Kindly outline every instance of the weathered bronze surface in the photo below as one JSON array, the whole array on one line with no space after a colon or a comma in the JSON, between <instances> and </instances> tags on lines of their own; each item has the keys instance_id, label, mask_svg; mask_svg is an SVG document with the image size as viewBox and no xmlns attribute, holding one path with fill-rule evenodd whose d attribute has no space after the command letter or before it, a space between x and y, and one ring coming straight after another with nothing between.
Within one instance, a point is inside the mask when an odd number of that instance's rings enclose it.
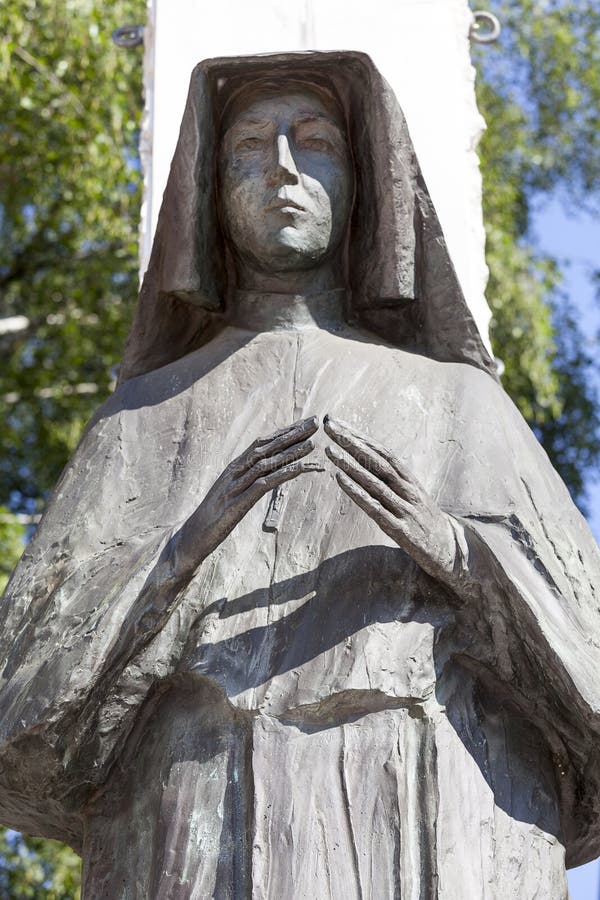
<instances>
[{"instance_id":1,"label":"weathered bronze surface","mask_svg":"<svg viewBox=\"0 0 600 900\"><path fill-rule=\"evenodd\" d=\"M85 898L249 898L331 900L404 898L566 900L565 867L599 855L600 610L599 553L588 528L534 437L498 383L461 292L397 102L367 56L340 52L210 60L196 68L148 269L123 359L120 386L92 420L5 594L1 608L0 819L14 828L65 840L84 854Z\"/></svg>"}]
</instances>

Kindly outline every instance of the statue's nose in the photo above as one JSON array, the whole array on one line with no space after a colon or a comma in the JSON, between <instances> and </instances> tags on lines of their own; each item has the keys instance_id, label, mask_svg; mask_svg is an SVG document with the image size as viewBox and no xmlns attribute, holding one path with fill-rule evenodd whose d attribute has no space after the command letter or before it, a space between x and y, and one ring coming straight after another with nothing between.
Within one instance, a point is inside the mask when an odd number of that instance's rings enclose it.
<instances>
[{"instance_id":1,"label":"statue's nose","mask_svg":"<svg viewBox=\"0 0 600 900\"><path fill-rule=\"evenodd\" d=\"M297 184L299 179L299 174L290 146L288 138L286 134L278 134L277 139L276 157L277 159L277 175L284 178L284 183L291 184Z\"/></svg>"}]
</instances>

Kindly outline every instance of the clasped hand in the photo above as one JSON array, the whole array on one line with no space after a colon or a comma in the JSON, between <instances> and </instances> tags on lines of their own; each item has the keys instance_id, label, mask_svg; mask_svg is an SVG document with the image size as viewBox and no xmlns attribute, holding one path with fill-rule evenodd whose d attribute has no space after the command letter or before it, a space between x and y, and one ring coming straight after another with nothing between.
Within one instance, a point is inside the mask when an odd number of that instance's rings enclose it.
<instances>
[{"instance_id":1,"label":"clasped hand","mask_svg":"<svg viewBox=\"0 0 600 900\"><path fill-rule=\"evenodd\" d=\"M390 537L427 572L433 576L450 578L453 574L456 554L456 541L452 518L437 505L406 466L390 451L373 439L361 434L345 423L326 416L324 422L325 431L335 444L326 447L325 453L337 468L337 481L342 490Z\"/></svg>"},{"instance_id":2,"label":"clasped hand","mask_svg":"<svg viewBox=\"0 0 600 900\"><path fill-rule=\"evenodd\" d=\"M456 548L455 535L451 517L436 504L411 473L391 452L371 438L361 434L346 424L326 416L323 429L333 442L324 451L337 470L337 481L343 492L430 575L450 577L453 572ZM308 471L323 470L323 466L305 459L315 449L311 438L319 428L317 417L310 417L253 442L247 450L227 466L193 514L184 524L177 535L178 567L190 573L219 545L260 498L283 483Z\"/></svg>"}]
</instances>

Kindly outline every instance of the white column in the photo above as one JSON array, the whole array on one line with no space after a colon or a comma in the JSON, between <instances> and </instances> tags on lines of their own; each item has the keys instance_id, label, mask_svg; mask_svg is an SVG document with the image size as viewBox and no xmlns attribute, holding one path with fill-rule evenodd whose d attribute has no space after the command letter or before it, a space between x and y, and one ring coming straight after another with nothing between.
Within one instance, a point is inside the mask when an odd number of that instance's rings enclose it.
<instances>
[{"instance_id":1,"label":"white column","mask_svg":"<svg viewBox=\"0 0 600 900\"><path fill-rule=\"evenodd\" d=\"M142 226L142 271L146 266L153 233L184 106L191 70L197 62L208 57L292 50L321 49L349 49L367 51L395 91L406 116L423 172L443 228L465 295L486 341L490 313L484 295L487 273L485 265L480 176L476 148L484 123L476 107L468 34L472 16L466 0L299 0L219 0L208 5L205 0L149 0L149 25L146 43L146 84L147 112L142 145L146 187Z\"/></svg>"}]
</instances>

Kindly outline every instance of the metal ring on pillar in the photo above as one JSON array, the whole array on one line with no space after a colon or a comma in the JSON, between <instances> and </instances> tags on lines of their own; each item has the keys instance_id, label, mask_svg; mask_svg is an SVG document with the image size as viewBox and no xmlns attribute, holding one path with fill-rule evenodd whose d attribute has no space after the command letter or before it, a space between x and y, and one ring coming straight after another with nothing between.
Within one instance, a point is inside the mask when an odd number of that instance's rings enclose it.
<instances>
[{"instance_id":1,"label":"metal ring on pillar","mask_svg":"<svg viewBox=\"0 0 600 900\"><path fill-rule=\"evenodd\" d=\"M496 41L500 35L501 31L501 24L497 17L491 13L486 11L475 11L473 14L473 21L470 28L469 35L470 39L476 43L487 44Z\"/></svg>"},{"instance_id":2,"label":"metal ring on pillar","mask_svg":"<svg viewBox=\"0 0 600 900\"><path fill-rule=\"evenodd\" d=\"M112 34L112 40L118 47L126 49L136 47L143 43L144 25L127 25L117 28Z\"/></svg>"}]
</instances>

